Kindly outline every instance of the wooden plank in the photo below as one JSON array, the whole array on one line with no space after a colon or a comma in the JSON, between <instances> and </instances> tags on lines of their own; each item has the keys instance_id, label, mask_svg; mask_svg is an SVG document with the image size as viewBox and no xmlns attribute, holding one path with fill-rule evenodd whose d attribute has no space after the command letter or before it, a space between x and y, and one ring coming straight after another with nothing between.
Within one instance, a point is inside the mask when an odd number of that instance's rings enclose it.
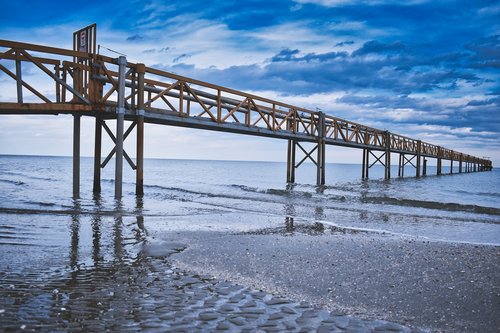
<instances>
[{"instance_id":1,"label":"wooden plank","mask_svg":"<svg viewBox=\"0 0 500 333\"><path fill-rule=\"evenodd\" d=\"M34 51L43 53L47 53L74 57L89 58L89 54L87 53L65 49L58 48L34 44L18 42L0 39L0 47L5 47L19 49Z\"/></svg>"},{"instance_id":2,"label":"wooden plank","mask_svg":"<svg viewBox=\"0 0 500 333\"><path fill-rule=\"evenodd\" d=\"M0 53L0 59L17 60L23 61L26 62L31 62L29 59L23 56L16 56L12 54L9 54L6 52L2 53ZM37 57L33 57L36 61L44 64L48 64L56 66L60 66L61 62L60 60L47 58Z\"/></svg>"},{"instance_id":3,"label":"wooden plank","mask_svg":"<svg viewBox=\"0 0 500 333\"><path fill-rule=\"evenodd\" d=\"M23 104L15 103L0 103L0 113L8 113L8 111L41 111L46 112L48 111L58 113L65 113L63 112L71 113L77 111L87 111L89 112L93 110L92 106L83 104L63 103L21 103Z\"/></svg>"}]
</instances>

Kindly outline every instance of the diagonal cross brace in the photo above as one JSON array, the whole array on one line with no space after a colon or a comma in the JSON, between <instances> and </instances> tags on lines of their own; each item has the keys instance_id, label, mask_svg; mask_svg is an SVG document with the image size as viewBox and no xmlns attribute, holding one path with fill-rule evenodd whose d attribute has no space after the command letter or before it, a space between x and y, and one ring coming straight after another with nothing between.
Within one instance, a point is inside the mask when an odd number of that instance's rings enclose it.
<instances>
[{"instance_id":1,"label":"diagonal cross brace","mask_svg":"<svg viewBox=\"0 0 500 333\"><path fill-rule=\"evenodd\" d=\"M308 152L297 142L296 144L302 151L305 155L305 157L294 167L297 168L308 158L317 166L317 163L311 156L316 150L318 147L319 146L315 146L310 152Z\"/></svg>"},{"instance_id":2,"label":"diagonal cross brace","mask_svg":"<svg viewBox=\"0 0 500 333\"><path fill-rule=\"evenodd\" d=\"M100 122L112 140L115 144L116 145L116 138L115 136L106 124L105 121L100 121ZM106 158L101 165L101 168L104 168L115 153L116 151L116 146L110 151L110 152ZM125 150L123 151L124 157L127 161L132 169L135 170L137 169L136 165L134 164L132 160L126 152ZM136 121L132 122L132 123L124 134L124 140L126 139L136 125Z\"/></svg>"},{"instance_id":3,"label":"diagonal cross brace","mask_svg":"<svg viewBox=\"0 0 500 333\"><path fill-rule=\"evenodd\" d=\"M384 166L385 166L385 163L380 160L385 156L386 153L381 154L378 158L372 151L369 151L369 152L376 160L367 168L370 168L378 162Z\"/></svg>"},{"instance_id":4,"label":"diagonal cross brace","mask_svg":"<svg viewBox=\"0 0 500 333\"><path fill-rule=\"evenodd\" d=\"M416 155L412 155L414 156L409 159L408 159L404 154L403 156L404 160L403 162L403 166L407 165L408 164L409 164L416 168L416 164L415 166L412 162L413 159L415 159Z\"/></svg>"}]
</instances>

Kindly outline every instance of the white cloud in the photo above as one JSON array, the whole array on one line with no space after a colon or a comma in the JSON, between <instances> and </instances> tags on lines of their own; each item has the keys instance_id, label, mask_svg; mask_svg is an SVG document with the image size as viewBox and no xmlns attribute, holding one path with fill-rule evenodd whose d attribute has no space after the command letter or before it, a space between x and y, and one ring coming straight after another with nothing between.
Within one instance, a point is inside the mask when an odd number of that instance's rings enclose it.
<instances>
[{"instance_id":1,"label":"white cloud","mask_svg":"<svg viewBox=\"0 0 500 333\"><path fill-rule=\"evenodd\" d=\"M301 4L314 4L327 7L334 7L352 5L385 5L389 4L396 5L401 5L406 6L420 4L428 2L430 0L408 0L404 1L396 0L294 0L294 2Z\"/></svg>"}]
</instances>

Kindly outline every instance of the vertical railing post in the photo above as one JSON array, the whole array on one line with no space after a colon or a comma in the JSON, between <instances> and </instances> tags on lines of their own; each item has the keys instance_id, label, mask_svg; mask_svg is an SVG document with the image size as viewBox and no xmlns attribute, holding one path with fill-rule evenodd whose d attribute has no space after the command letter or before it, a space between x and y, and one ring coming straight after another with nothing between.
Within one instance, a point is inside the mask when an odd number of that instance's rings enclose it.
<instances>
[{"instance_id":1,"label":"vertical railing post","mask_svg":"<svg viewBox=\"0 0 500 333\"><path fill-rule=\"evenodd\" d=\"M217 122L220 123L222 122L222 114L221 91L219 88L217 91Z\"/></svg>"},{"instance_id":2,"label":"vertical railing post","mask_svg":"<svg viewBox=\"0 0 500 333\"><path fill-rule=\"evenodd\" d=\"M120 56L118 59L119 70L118 85L118 106L117 110L116 145L115 177L115 198L119 200L122 196L123 170L123 145L124 125L125 103L125 90L126 68L127 62L125 56Z\"/></svg>"},{"instance_id":3,"label":"vertical railing post","mask_svg":"<svg viewBox=\"0 0 500 333\"><path fill-rule=\"evenodd\" d=\"M61 101L61 86L59 82L57 81L55 81L56 100L56 103L60 103ZM60 67L59 65L55 65L54 68L55 76L60 79Z\"/></svg>"},{"instance_id":4,"label":"vertical railing post","mask_svg":"<svg viewBox=\"0 0 500 333\"><path fill-rule=\"evenodd\" d=\"M22 81L22 72L21 61L22 60L18 59L19 55L17 51L16 53L16 58L15 62L16 66L16 73L17 93L17 99L19 104L23 103Z\"/></svg>"},{"instance_id":5,"label":"vertical railing post","mask_svg":"<svg viewBox=\"0 0 500 333\"><path fill-rule=\"evenodd\" d=\"M137 160L136 167L136 195L143 195L144 191L144 180L143 165L144 159L144 86L145 64L137 64L138 83L137 114Z\"/></svg>"}]
</instances>

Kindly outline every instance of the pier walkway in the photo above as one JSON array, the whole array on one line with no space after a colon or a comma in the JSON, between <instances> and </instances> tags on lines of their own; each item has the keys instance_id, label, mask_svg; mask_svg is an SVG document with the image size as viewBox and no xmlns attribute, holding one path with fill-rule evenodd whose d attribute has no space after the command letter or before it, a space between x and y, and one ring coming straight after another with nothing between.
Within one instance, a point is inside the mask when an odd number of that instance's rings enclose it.
<instances>
[{"instance_id":1,"label":"pier walkway","mask_svg":"<svg viewBox=\"0 0 500 333\"><path fill-rule=\"evenodd\" d=\"M362 178L368 177L370 168L378 162L385 167L385 178L390 179L391 154L399 154L398 176L404 176L405 165L411 165L415 170L415 177L427 175L427 158L437 159L437 174L443 174L442 160L451 160L449 172L453 173L453 162L458 163L458 173L492 170L491 161L387 131L381 130L319 112L193 79L145 66L141 63L129 63L124 56L113 58L98 54L96 50L96 26L92 25L73 33L73 50L64 49L4 40L0 40L0 69L10 81L16 97L12 101L0 96L0 114L70 114L74 116L73 147L73 195L79 196L80 170L80 121L82 116L90 116L95 118L94 192L100 192L101 169L115 156L115 197L122 197L123 159L136 171L136 193L143 194L144 124L151 123L274 138L288 140L287 159L287 182L295 182L295 170L308 159L316 165L318 186L325 183L325 148L329 145L363 149ZM135 128L137 136L137 156L134 162L123 148L124 141ZM101 145L103 128L116 145L103 161ZM23 70L28 69L32 72L38 71L43 75L32 83L23 78ZM115 132L109 127L108 120L116 120Z\"/></svg>"}]
</instances>

